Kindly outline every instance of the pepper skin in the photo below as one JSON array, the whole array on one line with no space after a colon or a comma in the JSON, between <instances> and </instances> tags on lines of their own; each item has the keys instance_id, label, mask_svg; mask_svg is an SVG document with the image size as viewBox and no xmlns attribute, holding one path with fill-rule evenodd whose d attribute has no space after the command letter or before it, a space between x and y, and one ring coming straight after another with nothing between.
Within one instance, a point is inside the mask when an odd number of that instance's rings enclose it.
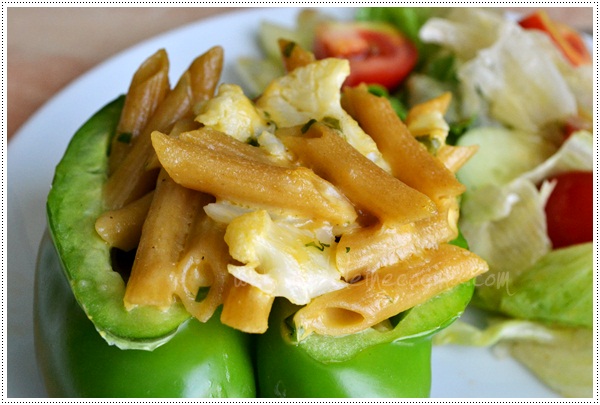
<instances>
[{"instance_id":1,"label":"pepper skin","mask_svg":"<svg viewBox=\"0 0 600 405\"><path fill-rule=\"evenodd\" d=\"M48 201L49 232L45 234L40 247L36 272L34 298L34 322L36 353L49 395L61 397L255 397L255 383L249 336L220 323L218 314L205 324L196 321L177 305L165 311L150 308L127 312L123 307L124 282L112 266L109 249L95 232L94 221L102 208L100 200L107 159L106 151L115 130L124 100L121 96L96 113L76 133L57 169Z\"/></svg>"},{"instance_id":2,"label":"pepper skin","mask_svg":"<svg viewBox=\"0 0 600 405\"><path fill-rule=\"evenodd\" d=\"M37 360L50 396L57 397L255 397L255 381L250 352L250 336L220 323L219 317L215 316L204 325L192 318L183 324L176 335L166 344L151 351L141 350L123 350L107 344L76 302L65 277L54 245L47 234L43 238L39 251L35 282L34 325Z\"/></svg>"},{"instance_id":3,"label":"pepper skin","mask_svg":"<svg viewBox=\"0 0 600 405\"><path fill-rule=\"evenodd\" d=\"M431 384L430 360L431 354L431 336L413 338L397 342L378 344L367 348L346 361L323 363L313 358L298 345L285 338L288 331L285 320L288 315L285 303L273 309L269 328L265 335L257 337L257 366L259 393L261 397L291 397L338 398L354 397L389 398L423 398L429 396Z\"/></svg>"},{"instance_id":4,"label":"pepper skin","mask_svg":"<svg viewBox=\"0 0 600 405\"><path fill-rule=\"evenodd\" d=\"M310 397L331 398L360 397L383 398L424 398L429 396L431 385L431 361L432 338L435 333L451 324L460 316L471 299L474 289L474 282L466 282L390 320L397 325L392 330L377 332L371 331L361 335L312 340L310 335L306 341L298 342L294 335L291 318L298 308L281 298L274 303L269 322L269 328L265 334L256 337L256 364L258 379L258 389L260 397ZM468 248L466 241L461 233L452 243L463 248Z\"/></svg>"}]
</instances>

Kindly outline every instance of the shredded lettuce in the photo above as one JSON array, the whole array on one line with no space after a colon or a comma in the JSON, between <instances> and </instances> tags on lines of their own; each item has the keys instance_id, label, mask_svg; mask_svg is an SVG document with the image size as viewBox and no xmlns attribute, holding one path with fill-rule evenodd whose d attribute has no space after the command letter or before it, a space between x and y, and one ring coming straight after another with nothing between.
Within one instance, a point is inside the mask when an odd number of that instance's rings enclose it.
<instances>
[{"instance_id":1,"label":"shredded lettuce","mask_svg":"<svg viewBox=\"0 0 600 405\"><path fill-rule=\"evenodd\" d=\"M473 305L485 309L487 324L476 326L465 320L457 322L435 337L434 343L506 347L513 356L559 394L569 397L588 397L592 396L593 356L593 260L592 243L554 250L548 237L544 207L554 185L548 178L559 173L572 170L593 170L593 138L590 132L577 132L563 143L561 125L570 117L578 115L590 119L593 111L592 66L572 67L544 33L524 29L496 9L462 8L441 11L435 15L424 8L419 14L411 8L374 8L359 12L360 18L391 22L416 41L422 54L416 71L411 74L397 95L408 107L449 90L453 93L453 101L446 116L449 122L469 122L469 126L455 138L458 145L479 145L480 151L456 174L468 188L462 200L460 226L471 250L487 260L491 270L477 279Z\"/></svg>"},{"instance_id":2,"label":"shredded lettuce","mask_svg":"<svg viewBox=\"0 0 600 405\"><path fill-rule=\"evenodd\" d=\"M508 350L512 356L527 367L542 381L562 396L575 398L592 397L593 393L593 329L585 328L552 327L536 322L516 319L492 318L485 327L477 327L462 320L458 320L441 332L434 336L433 341L435 345L453 344L486 347L497 346Z\"/></svg>"},{"instance_id":3,"label":"shredded lettuce","mask_svg":"<svg viewBox=\"0 0 600 405\"><path fill-rule=\"evenodd\" d=\"M569 64L546 35L534 30L524 30L517 23L490 9L461 8L451 12L444 18L430 18L420 31L421 41L433 43L451 51L457 58L458 68L457 73L461 86L462 111L465 116L478 115L483 123L498 122L508 127L529 131L542 131L552 124L584 111L586 115L591 116L591 99L593 92L590 73L591 67L574 67Z\"/></svg>"},{"instance_id":4,"label":"shredded lettuce","mask_svg":"<svg viewBox=\"0 0 600 405\"><path fill-rule=\"evenodd\" d=\"M550 175L569 170L593 170L592 147L592 133L581 131L570 137L557 152L537 166L504 184L491 176L488 183L479 184L478 188L469 189L464 195L461 210L460 226L472 250L488 261L491 270L484 276L486 281L481 281L476 294L478 304L489 309L499 310L502 296L507 294L505 289L498 288L497 283L501 281L508 283L514 281L552 250L551 243L547 235L546 220L544 206L555 184L543 180ZM547 291L559 291L564 287L564 283L558 282L553 285L546 284ZM591 292L592 286L591 280L587 288Z\"/></svg>"},{"instance_id":5,"label":"shredded lettuce","mask_svg":"<svg viewBox=\"0 0 600 405\"><path fill-rule=\"evenodd\" d=\"M547 188L540 190L531 182L521 179L517 179L504 186L488 185L465 195L461 209L460 226L471 250L481 256L488 262L491 270L478 280L477 296L481 305L489 309L497 310L502 296L506 293L506 285L551 250L551 243L547 235L546 221L544 209L549 193Z\"/></svg>"},{"instance_id":6,"label":"shredded lettuce","mask_svg":"<svg viewBox=\"0 0 600 405\"><path fill-rule=\"evenodd\" d=\"M554 186L548 178L559 173L575 170L593 171L593 135L586 131L576 132L563 143L560 125L572 116L592 117L592 66L574 67L567 62L547 36L540 32L524 30L513 21L489 9L461 9L429 19L420 30L420 40L435 44L456 56L456 75L460 84L454 88L459 105L455 105L454 113L459 117L476 117L476 128L467 132L456 142L460 145L480 144L480 151L457 175L468 186L462 202L460 226L472 250L488 261L491 270L478 279L472 305L487 310L488 324L475 326L465 320L454 324L435 338L436 344L458 344L506 347L513 356L559 394L569 397L591 397L593 385L593 243L553 250L546 232L545 204ZM444 86L453 86L452 82L438 83L432 78L416 78L414 73L408 81L413 98ZM502 314L503 318L494 318L491 314Z\"/></svg>"},{"instance_id":7,"label":"shredded lettuce","mask_svg":"<svg viewBox=\"0 0 600 405\"><path fill-rule=\"evenodd\" d=\"M592 171L594 166L593 137L592 133L585 131L578 131L570 136L561 146L557 152L541 164L529 172L524 173L522 177L536 184L554 175L569 171Z\"/></svg>"}]
</instances>

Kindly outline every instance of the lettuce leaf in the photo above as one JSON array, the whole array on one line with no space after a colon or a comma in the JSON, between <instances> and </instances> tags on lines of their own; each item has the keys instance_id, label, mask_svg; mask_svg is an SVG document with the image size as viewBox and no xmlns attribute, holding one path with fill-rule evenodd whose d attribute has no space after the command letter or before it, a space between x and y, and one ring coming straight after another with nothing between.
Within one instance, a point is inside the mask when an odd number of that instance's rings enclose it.
<instances>
[{"instance_id":1,"label":"lettuce leaf","mask_svg":"<svg viewBox=\"0 0 600 405\"><path fill-rule=\"evenodd\" d=\"M544 209L549 193L547 187L540 190L531 182L521 179L517 179L504 186L487 185L472 193L467 193L463 199L461 210L460 226L471 250L486 260L491 268L488 272L480 276L477 282L476 295L479 305L492 310L497 310L503 295L507 294L506 288L509 283L551 250L551 243L547 235L546 221Z\"/></svg>"},{"instance_id":2,"label":"lettuce leaf","mask_svg":"<svg viewBox=\"0 0 600 405\"><path fill-rule=\"evenodd\" d=\"M500 304L501 312L517 318L542 321L570 326L591 328L593 324L593 292L591 286L593 282L593 245L592 242L553 250L543 257L509 285L509 292L502 297Z\"/></svg>"},{"instance_id":3,"label":"lettuce leaf","mask_svg":"<svg viewBox=\"0 0 600 405\"><path fill-rule=\"evenodd\" d=\"M593 330L588 328L571 328L551 327L535 322L522 320L501 318L492 318L487 326L477 327L462 320L457 321L432 338L435 345L453 344L486 347L495 346L507 349L512 356L527 367L542 381L558 393L566 397L592 397L593 391Z\"/></svg>"}]
</instances>

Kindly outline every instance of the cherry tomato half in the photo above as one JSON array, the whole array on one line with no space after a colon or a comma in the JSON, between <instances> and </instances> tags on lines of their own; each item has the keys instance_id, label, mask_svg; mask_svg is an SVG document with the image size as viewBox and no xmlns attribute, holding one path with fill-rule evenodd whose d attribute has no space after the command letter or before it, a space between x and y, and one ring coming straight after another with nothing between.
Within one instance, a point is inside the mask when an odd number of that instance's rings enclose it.
<instances>
[{"instance_id":1,"label":"cherry tomato half","mask_svg":"<svg viewBox=\"0 0 600 405\"><path fill-rule=\"evenodd\" d=\"M317 26L314 48L314 54L319 59L330 57L344 58L349 60L351 73L345 84L349 86L354 86L361 83L382 85L389 90L395 89L413 69L418 59L418 53L414 44L401 33L387 24L368 22L327 22Z\"/></svg>"},{"instance_id":2,"label":"cherry tomato half","mask_svg":"<svg viewBox=\"0 0 600 405\"><path fill-rule=\"evenodd\" d=\"M553 20L543 11L538 11L519 21L519 24L526 29L536 29L547 33L568 60L575 66L583 65L592 63L592 59L589 51L580 35L577 32L566 25Z\"/></svg>"},{"instance_id":3,"label":"cherry tomato half","mask_svg":"<svg viewBox=\"0 0 600 405\"><path fill-rule=\"evenodd\" d=\"M581 243L593 241L593 173L585 171L564 172L549 179L556 181L556 185L549 198L545 208L547 219L548 234L555 249Z\"/></svg>"}]
</instances>

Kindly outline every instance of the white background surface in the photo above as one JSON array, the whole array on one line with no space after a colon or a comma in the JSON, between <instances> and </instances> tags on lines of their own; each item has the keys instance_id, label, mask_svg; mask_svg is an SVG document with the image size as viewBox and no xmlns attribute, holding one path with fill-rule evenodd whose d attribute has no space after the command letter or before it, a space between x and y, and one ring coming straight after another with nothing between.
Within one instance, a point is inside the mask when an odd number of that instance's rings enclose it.
<instances>
[{"instance_id":1,"label":"white background surface","mask_svg":"<svg viewBox=\"0 0 600 405\"><path fill-rule=\"evenodd\" d=\"M233 66L237 56L259 54L255 36L259 22L263 19L293 24L298 10L291 8L279 8L268 12L258 9L228 14L187 26L142 43L116 56L79 78L45 105L22 127L9 144L7 162L7 287L7 394L9 398L21 397L44 397L45 393L36 365L33 344L33 318L32 314L34 269L38 245L45 227L45 203L56 165L62 156L71 137L82 123L105 104L126 91L131 77L141 62L161 47L166 48L170 59L173 84L193 58L214 45L222 45L225 50L225 67L223 82L238 82ZM432 397L467 398L550 397L554 395L511 358L499 358L486 349L449 346L435 348L433 352L433 378ZM234 28L230 30L221 30L222 25Z\"/></svg>"}]
</instances>

